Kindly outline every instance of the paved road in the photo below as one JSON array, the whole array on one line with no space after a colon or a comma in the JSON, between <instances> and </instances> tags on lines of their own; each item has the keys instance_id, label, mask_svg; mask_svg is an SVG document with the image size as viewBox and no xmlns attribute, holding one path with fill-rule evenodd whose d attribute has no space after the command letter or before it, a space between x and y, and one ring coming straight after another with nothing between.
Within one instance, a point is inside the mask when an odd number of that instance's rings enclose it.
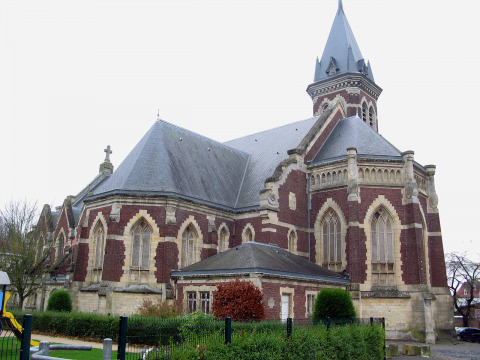
<instances>
[{"instance_id":1,"label":"paved road","mask_svg":"<svg viewBox=\"0 0 480 360\"><path fill-rule=\"evenodd\" d=\"M453 343L443 342L431 346L432 356L433 359L448 360L480 360L480 343L475 343L463 342ZM421 357L405 356L399 356L391 359L400 360L424 360L426 359ZM401 344L398 345L401 347Z\"/></svg>"}]
</instances>

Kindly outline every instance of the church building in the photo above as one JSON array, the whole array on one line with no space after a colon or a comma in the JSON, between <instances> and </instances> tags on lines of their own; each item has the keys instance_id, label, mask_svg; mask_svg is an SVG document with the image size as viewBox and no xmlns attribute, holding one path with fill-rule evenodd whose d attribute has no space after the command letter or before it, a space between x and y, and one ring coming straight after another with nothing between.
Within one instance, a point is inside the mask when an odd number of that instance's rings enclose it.
<instances>
[{"instance_id":1,"label":"church building","mask_svg":"<svg viewBox=\"0 0 480 360\"><path fill-rule=\"evenodd\" d=\"M413 151L400 151L377 132L379 121L377 102L382 90L375 82L371 65L363 57L340 2L323 54L316 62L314 81L306 89L314 104L311 118L222 143L159 119L155 122L114 172L110 147L96 177L77 196L69 196L57 210L44 206L37 228L55 245L49 259L56 268L44 294L29 304L43 309L51 291L60 287L69 289L77 311L117 314L133 314L145 296L175 304L187 311L200 310L209 313L217 284L237 279L250 280L262 289L267 317L304 319L309 316L317 292L326 286L350 290L359 317L386 317L387 338L407 338L420 333L430 342L453 331L453 307L447 283L435 181L435 166L416 163Z\"/></svg>"}]
</instances>

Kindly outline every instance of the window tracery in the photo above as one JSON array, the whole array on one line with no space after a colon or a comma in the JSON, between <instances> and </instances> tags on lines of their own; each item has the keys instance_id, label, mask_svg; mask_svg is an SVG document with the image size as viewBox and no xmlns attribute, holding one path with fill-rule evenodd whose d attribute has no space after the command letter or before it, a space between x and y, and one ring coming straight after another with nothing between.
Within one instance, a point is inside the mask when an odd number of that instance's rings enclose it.
<instances>
[{"instance_id":1,"label":"window tracery","mask_svg":"<svg viewBox=\"0 0 480 360\"><path fill-rule=\"evenodd\" d=\"M184 267L193 264L195 261L195 243L198 235L195 229L191 224L185 230L182 235L182 255L181 266Z\"/></svg>"},{"instance_id":2,"label":"window tracery","mask_svg":"<svg viewBox=\"0 0 480 360\"><path fill-rule=\"evenodd\" d=\"M321 226L322 232L323 254L323 266L331 270L338 271L342 271L342 252L343 246L342 246L341 223L339 217L333 210L330 210L323 219Z\"/></svg>"},{"instance_id":3,"label":"window tracery","mask_svg":"<svg viewBox=\"0 0 480 360\"><path fill-rule=\"evenodd\" d=\"M131 267L138 267L148 269L149 267L150 246L151 238L151 231L149 227L143 219L134 229L132 235L132 254Z\"/></svg>"},{"instance_id":4,"label":"window tracery","mask_svg":"<svg viewBox=\"0 0 480 360\"><path fill-rule=\"evenodd\" d=\"M383 286L394 285L394 274L395 272L393 234L393 223L391 217L384 209L380 209L375 213L371 223L372 247L372 284Z\"/></svg>"}]
</instances>

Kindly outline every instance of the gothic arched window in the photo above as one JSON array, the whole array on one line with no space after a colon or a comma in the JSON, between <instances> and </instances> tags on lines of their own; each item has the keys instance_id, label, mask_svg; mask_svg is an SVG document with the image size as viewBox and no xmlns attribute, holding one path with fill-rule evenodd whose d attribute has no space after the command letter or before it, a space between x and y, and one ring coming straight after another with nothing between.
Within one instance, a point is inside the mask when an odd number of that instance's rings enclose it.
<instances>
[{"instance_id":1,"label":"gothic arched window","mask_svg":"<svg viewBox=\"0 0 480 360\"><path fill-rule=\"evenodd\" d=\"M297 238L297 237L294 231L290 231L289 235L288 236L288 249L290 252L294 252L296 250Z\"/></svg>"},{"instance_id":2,"label":"gothic arched window","mask_svg":"<svg viewBox=\"0 0 480 360\"><path fill-rule=\"evenodd\" d=\"M94 267L97 268L101 268L103 265L103 260L104 240L105 234L104 229L102 225L98 225L94 233L95 248Z\"/></svg>"},{"instance_id":3,"label":"gothic arched window","mask_svg":"<svg viewBox=\"0 0 480 360\"><path fill-rule=\"evenodd\" d=\"M151 237L151 231L149 227L143 219L135 228L132 235L133 236L132 243L132 256L131 267L139 267L147 269L149 268L150 245Z\"/></svg>"},{"instance_id":4,"label":"gothic arched window","mask_svg":"<svg viewBox=\"0 0 480 360\"><path fill-rule=\"evenodd\" d=\"M243 241L245 242L250 241L254 241L254 238L253 233L251 228L247 228L244 233L244 237Z\"/></svg>"},{"instance_id":5,"label":"gothic arched window","mask_svg":"<svg viewBox=\"0 0 480 360\"><path fill-rule=\"evenodd\" d=\"M193 226L189 225L183 233L182 236L182 255L181 266L184 267L193 264L195 261L195 242L198 237L197 233Z\"/></svg>"},{"instance_id":6,"label":"gothic arched window","mask_svg":"<svg viewBox=\"0 0 480 360\"><path fill-rule=\"evenodd\" d=\"M60 259L63 255L65 242L64 240L64 236L65 235L61 234L58 239L57 248L57 259Z\"/></svg>"},{"instance_id":7,"label":"gothic arched window","mask_svg":"<svg viewBox=\"0 0 480 360\"><path fill-rule=\"evenodd\" d=\"M368 113L367 105L364 101L364 103L362 103L362 120L366 123L367 123L367 119Z\"/></svg>"},{"instance_id":8,"label":"gothic arched window","mask_svg":"<svg viewBox=\"0 0 480 360\"><path fill-rule=\"evenodd\" d=\"M343 255L342 246L341 223L336 213L332 210L327 213L322 222L321 227L322 231L323 253L323 266L335 271L342 271L342 253Z\"/></svg>"},{"instance_id":9,"label":"gothic arched window","mask_svg":"<svg viewBox=\"0 0 480 360\"><path fill-rule=\"evenodd\" d=\"M394 285L394 259L393 236L393 226L391 217L385 210L381 209L375 213L371 223L372 245L372 285Z\"/></svg>"},{"instance_id":10,"label":"gothic arched window","mask_svg":"<svg viewBox=\"0 0 480 360\"><path fill-rule=\"evenodd\" d=\"M225 227L223 227L220 232L218 242L218 252L222 252L228 249L229 246L228 241L228 233Z\"/></svg>"},{"instance_id":11,"label":"gothic arched window","mask_svg":"<svg viewBox=\"0 0 480 360\"><path fill-rule=\"evenodd\" d=\"M374 114L375 114L373 106L370 106L369 109L369 123L372 128L374 125Z\"/></svg>"}]
</instances>

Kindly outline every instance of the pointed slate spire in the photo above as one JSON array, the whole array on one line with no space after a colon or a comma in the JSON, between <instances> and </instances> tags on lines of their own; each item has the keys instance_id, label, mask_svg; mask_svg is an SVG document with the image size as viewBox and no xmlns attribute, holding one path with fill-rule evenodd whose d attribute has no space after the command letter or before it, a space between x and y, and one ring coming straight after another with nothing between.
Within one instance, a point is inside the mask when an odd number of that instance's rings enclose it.
<instances>
[{"instance_id":1,"label":"pointed slate spire","mask_svg":"<svg viewBox=\"0 0 480 360\"><path fill-rule=\"evenodd\" d=\"M316 67L314 82L319 81L335 74L348 72L363 73L373 82L373 76L371 71L364 71L364 66L365 62L348 21L344 12L342 0L338 0L338 8L325 48L319 63ZM337 71L332 71L332 57L337 67Z\"/></svg>"}]
</instances>

